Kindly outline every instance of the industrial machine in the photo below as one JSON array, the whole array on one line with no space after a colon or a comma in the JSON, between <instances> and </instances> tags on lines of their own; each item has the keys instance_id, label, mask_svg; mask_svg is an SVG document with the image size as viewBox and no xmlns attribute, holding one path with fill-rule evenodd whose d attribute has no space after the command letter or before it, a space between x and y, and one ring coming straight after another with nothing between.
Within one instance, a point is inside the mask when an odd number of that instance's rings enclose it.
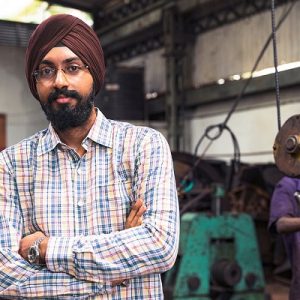
<instances>
[{"instance_id":1,"label":"industrial machine","mask_svg":"<svg viewBox=\"0 0 300 300\"><path fill-rule=\"evenodd\" d=\"M274 142L273 151L275 162L279 170L288 176L293 177L300 177L300 115L294 115L289 118L280 129L276 137Z\"/></svg>"},{"instance_id":2,"label":"industrial machine","mask_svg":"<svg viewBox=\"0 0 300 300\"><path fill-rule=\"evenodd\" d=\"M165 275L164 280L165 295L166 299L186 300L207 299L230 300L261 300L265 299L264 292L265 282L256 238L255 229L252 219L248 214L225 214L216 216L200 213L185 213L181 219L181 232L179 253L177 261L173 268Z\"/></svg>"},{"instance_id":3,"label":"industrial machine","mask_svg":"<svg viewBox=\"0 0 300 300\"><path fill-rule=\"evenodd\" d=\"M175 165L175 175L177 175L179 189L179 200L181 216L181 226L179 252L177 260L173 268L164 274L163 281L164 291L166 300L250 300L266 300L265 289L265 283L260 250L257 240L257 235L253 215L244 212L240 208L248 208L247 203L237 203L236 197L243 199L239 193L234 193L234 189L230 194L225 192L227 170L224 164L218 161L203 161L192 170L190 177L184 176L186 185L179 181L196 160L186 154L175 153L173 157ZM261 196L255 197L251 192L252 213L259 213L262 209L253 204L256 199L261 203ZM234 210L228 208L228 199L230 203ZM242 190L242 195L246 192ZM250 191L246 190L248 195Z\"/></svg>"}]
</instances>

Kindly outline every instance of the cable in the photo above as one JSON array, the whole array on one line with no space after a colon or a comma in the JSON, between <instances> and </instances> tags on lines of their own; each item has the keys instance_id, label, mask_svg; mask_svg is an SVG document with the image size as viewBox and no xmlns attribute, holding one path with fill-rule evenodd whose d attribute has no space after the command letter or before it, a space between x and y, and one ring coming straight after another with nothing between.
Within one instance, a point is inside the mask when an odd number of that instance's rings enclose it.
<instances>
[{"instance_id":1,"label":"cable","mask_svg":"<svg viewBox=\"0 0 300 300\"><path fill-rule=\"evenodd\" d=\"M245 92L253 78L253 74L262 58L265 53L266 50L272 40L273 36L273 29L272 32L269 36L258 57L251 71L251 75L250 76L246 81L245 85L244 86L241 90L234 103L232 107L224 121L224 124L227 124L231 116L235 110L238 104ZM275 26L274 27L274 31L277 31L290 13L292 9L296 2L296 0L293 0L293 1L290 6L287 10L281 17L277 25Z\"/></svg>"},{"instance_id":2,"label":"cable","mask_svg":"<svg viewBox=\"0 0 300 300\"><path fill-rule=\"evenodd\" d=\"M193 181L193 173L195 169L201 161L206 152L212 143L216 138L218 138L220 131L219 131L216 136L213 136L209 137L209 142L202 154L201 157L200 157L196 159L193 165L183 178L181 179L177 189L178 192L186 191L187 187L186 185L191 182ZM235 135L230 128L226 125L224 125L222 129L222 131L224 130L228 131L231 137L233 145L233 150L234 154L233 155L232 166L235 172L236 171L237 171L239 167L240 163L240 150L239 145L237 139ZM206 135L203 135L202 138L209 136L209 130L207 130Z\"/></svg>"},{"instance_id":3,"label":"cable","mask_svg":"<svg viewBox=\"0 0 300 300\"><path fill-rule=\"evenodd\" d=\"M273 0L271 0L271 10L272 30L273 50L274 65L275 71L275 82L276 98L277 116L278 126L278 130L280 130L281 126L281 122L280 103L280 98L279 83L278 64L277 45L276 35L275 20L275 1Z\"/></svg>"}]
</instances>

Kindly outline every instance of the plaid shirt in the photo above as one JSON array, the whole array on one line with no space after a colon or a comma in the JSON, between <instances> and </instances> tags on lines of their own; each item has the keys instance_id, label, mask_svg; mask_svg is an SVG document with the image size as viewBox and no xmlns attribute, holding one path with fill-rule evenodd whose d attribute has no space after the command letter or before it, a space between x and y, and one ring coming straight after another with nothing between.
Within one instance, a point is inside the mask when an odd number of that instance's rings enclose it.
<instances>
[{"instance_id":1,"label":"plaid shirt","mask_svg":"<svg viewBox=\"0 0 300 300\"><path fill-rule=\"evenodd\" d=\"M33 298L48 299L163 299L160 274L172 266L176 257L178 244L178 207L171 155L166 141L160 134L152 129L109 120L98 110L97 119L82 144L87 151L81 158L75 151L60 141L52 126L17 144L8 148L0 153L0 298L11 299ZM20 238L37 231L42 231L45 235L50 237L46 257L46 266L31 265L18 254ZM137 198L143 198L147 209L141 226L125 230L125 222L132 205ZM112 286L111 281L127 279L127 285Z\"/></svg>"}]
</instances>

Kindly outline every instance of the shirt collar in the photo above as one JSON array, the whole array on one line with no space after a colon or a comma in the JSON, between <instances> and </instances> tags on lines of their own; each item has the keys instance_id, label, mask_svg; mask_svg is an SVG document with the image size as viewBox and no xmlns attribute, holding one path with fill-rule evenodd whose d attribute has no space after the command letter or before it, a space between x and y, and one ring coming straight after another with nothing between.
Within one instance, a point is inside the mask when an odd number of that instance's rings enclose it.
<instances>
[{"instance_id":1,"label":"shirt collar","mask_svg":"<svg viewBox=\"0 0 300 300\"><path fill-rule=\"evenodd\" d=\"M90 139L95 142L106 147L112 148L112 125L110 121L106 118L98 108L96 108L97 114L96 119L85 140ZM41 155L51 151L59 144L63 144L50 122L47 130L46 130L44 135L41 136L38 147L37 152L38 155Z\"/></svg>"},{"instance_id":2,"label":"shirt collar","mask_svg":"<svg viewBox=\"0 0 300 300\"><path fill-rule=\"evenodd\" d=\"M41 155L46 153L52 150L61 142L59 138L51 124L52 123L50 123L47 130L43 132L45 133L40 137L37 150L37 155Z\"/></svg>"},{"instance_id":3,"label":"shirt collar","mask_svg":"<svg viewBox=\"0 0 300 300\"><path fill-rule=\"evenodd\" d=\"M97 143L106 147L112 148L112 125L110 121L103 114L97 107L96 109L97 113L97 117L95 121L95 122L90 130L88 136L86 137Z\"/></svg>"}]
</instances>

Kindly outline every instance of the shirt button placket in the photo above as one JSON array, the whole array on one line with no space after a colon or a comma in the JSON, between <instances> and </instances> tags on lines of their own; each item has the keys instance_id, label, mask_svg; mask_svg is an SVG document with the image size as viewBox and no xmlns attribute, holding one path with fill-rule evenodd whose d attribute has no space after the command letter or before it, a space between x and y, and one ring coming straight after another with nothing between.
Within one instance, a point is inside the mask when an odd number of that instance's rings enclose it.
<instances>
[{"instance_id":1,"label":"shirt button placket","mask_svg":"<svg viewBox=\"0 0 300 300\"><path fill-rule=\"evenodd\" d=\"M84 179L85 178L84 171L84 161L83 159L77 163L75 171L76 181L77 190L76 195L77 213L77 217L80 225L80 228L76 228L79 235L86 234L86 225L87 227L85 213L86 215L85 205L85 201L86 201L85 197L86 183Z\"/></svg>"}]
</instances>

